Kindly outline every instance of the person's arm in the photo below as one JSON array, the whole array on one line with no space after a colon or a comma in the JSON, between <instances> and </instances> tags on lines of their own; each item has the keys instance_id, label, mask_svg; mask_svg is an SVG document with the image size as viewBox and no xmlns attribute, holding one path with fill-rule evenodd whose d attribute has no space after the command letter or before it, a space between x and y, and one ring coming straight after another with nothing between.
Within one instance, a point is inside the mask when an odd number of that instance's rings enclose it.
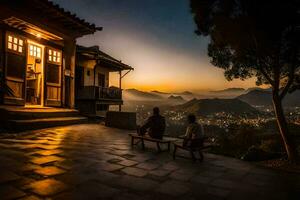
<instances>
[{"instance_id":1,"label":"person's arm","mask_svg":"<svg viewBox=\"0 0 300 200\"><path fill-rule=\"evenodd\" d=\"M191 134L192 134L190 125L188 125L186 130L185 137L187 139L191 139Z\"/></svg>"},{"instance_id":2,"label":"person's arm","mask_svg":"<svg viewBox=\"0 0 300 200\"><path fill-rule=\"evenodd\" d=\"M142 127L143 129L147 129L150 128L152 120L152 119L150 116Z\"/></svg>"}]
</instances>

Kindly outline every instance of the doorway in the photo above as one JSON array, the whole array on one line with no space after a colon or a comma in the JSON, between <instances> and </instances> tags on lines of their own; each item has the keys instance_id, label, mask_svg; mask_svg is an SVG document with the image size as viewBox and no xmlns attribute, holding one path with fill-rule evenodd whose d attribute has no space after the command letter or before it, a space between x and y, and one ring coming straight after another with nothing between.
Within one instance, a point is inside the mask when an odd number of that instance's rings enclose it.
<instances>
[{"instance_id":1,"label":"doorway","mask_svg":"<svg viewBox=\"0 0 300 200\"><path fill-rule=\"evenodd\" d=\"M43 62L44 54L44 46L41 45L31 41L28 41L27 61L26 72L26 105L36 105L43 106L44 104L43 100L44 98L44 66Z\"/></svg>"}]
</instances>

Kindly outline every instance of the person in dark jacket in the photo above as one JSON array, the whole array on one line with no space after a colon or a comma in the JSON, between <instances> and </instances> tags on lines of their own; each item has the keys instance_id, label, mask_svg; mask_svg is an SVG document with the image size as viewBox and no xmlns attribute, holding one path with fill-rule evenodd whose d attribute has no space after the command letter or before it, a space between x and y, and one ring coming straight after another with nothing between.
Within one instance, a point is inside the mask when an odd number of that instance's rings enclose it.
<instances>
[{"instance_id":1,"label":"person in dark jacket","mask_svg":"<svg viewBox=\"0 0 300 200\"><path fill-rule=\"evenodd\" d=\"M160 115L160 111L158 107L154 107L153 110L153 115L149 117L144 125L139 128L138 129L138 134L141 135L145 135L147 132L149 136L156 139L162 139L165 131L165 119L164 117Z\"/></svg>"}]
</instances>

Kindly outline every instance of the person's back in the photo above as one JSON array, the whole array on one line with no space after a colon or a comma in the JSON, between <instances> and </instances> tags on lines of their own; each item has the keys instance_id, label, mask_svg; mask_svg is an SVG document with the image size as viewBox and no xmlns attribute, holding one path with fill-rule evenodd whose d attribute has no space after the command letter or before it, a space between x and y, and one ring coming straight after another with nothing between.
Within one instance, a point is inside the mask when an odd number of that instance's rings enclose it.
<instances>
[{"instance_id":1,"label":"person's back","mask_svg":"<svg viewBox=\"0 0 300 200\"><path fill-rule=\"evenodd\" d=\"M159 139L162 139L165 129L165 118L163 116L159 115L154 115L149 118L150 124L148 131L148 133L151 137Z\"/></svg>"},{"instance_id":2,"label":"person's back","mask_svg":"<svg viewBox=\"0 0 300 200\"><path fill-rule=\"evenodd\" d=\"M186 134L186 138L189 139L200 139L204 137L203 129L202 125L201 125L196 122L192 123L187 126Z\"/></svg>"},{"instance_id":3,"label":"person's back","mask_svg":"<svg viewBox=\"0 0 300 200\"><path fill-rule=\"evenodd\" d=\"M148 118L147 122L140 128L139 132L143 135L144 135L147 131L150 137L158 139L162 139L165 129L165 118L159 114L159 109L160 108L157 107L153 108L153 114L152 116Z\"/></svg>"},{"instance_id":4,"label":"person's back","mask_svg":"<svg viewBox=\"0 0 300 200\"><path fill-rule=\"evenodd\" d=\"M201 144L202 142L204 137L204 133L203 126L197 123L195 115L189 115L188 117L188 121L189 123L186 130L184 142L183 146L198 146L203 144Z\"/></svg>"}]
</instances>

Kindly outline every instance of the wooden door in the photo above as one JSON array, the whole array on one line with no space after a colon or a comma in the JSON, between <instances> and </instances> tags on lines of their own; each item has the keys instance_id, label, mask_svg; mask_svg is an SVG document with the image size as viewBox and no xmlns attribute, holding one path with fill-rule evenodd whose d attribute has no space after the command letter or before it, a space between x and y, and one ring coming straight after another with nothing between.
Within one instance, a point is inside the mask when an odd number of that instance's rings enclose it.
<instances>
[{"instance_id":1,"label":"wooden door","mask_svg":"<svg viewBox=\"0 0 300 200\"><path fill-rule=\"evenodd\" d=\"M62 106L61 95L61 88L62 82L61 84L62 64L62 53L60 50L48 47L46 49L45 58L46 62L45 63L45 93L44 98L45 96L45 106L55 107L59 107Z\"/></svg>"}]
</instances>

